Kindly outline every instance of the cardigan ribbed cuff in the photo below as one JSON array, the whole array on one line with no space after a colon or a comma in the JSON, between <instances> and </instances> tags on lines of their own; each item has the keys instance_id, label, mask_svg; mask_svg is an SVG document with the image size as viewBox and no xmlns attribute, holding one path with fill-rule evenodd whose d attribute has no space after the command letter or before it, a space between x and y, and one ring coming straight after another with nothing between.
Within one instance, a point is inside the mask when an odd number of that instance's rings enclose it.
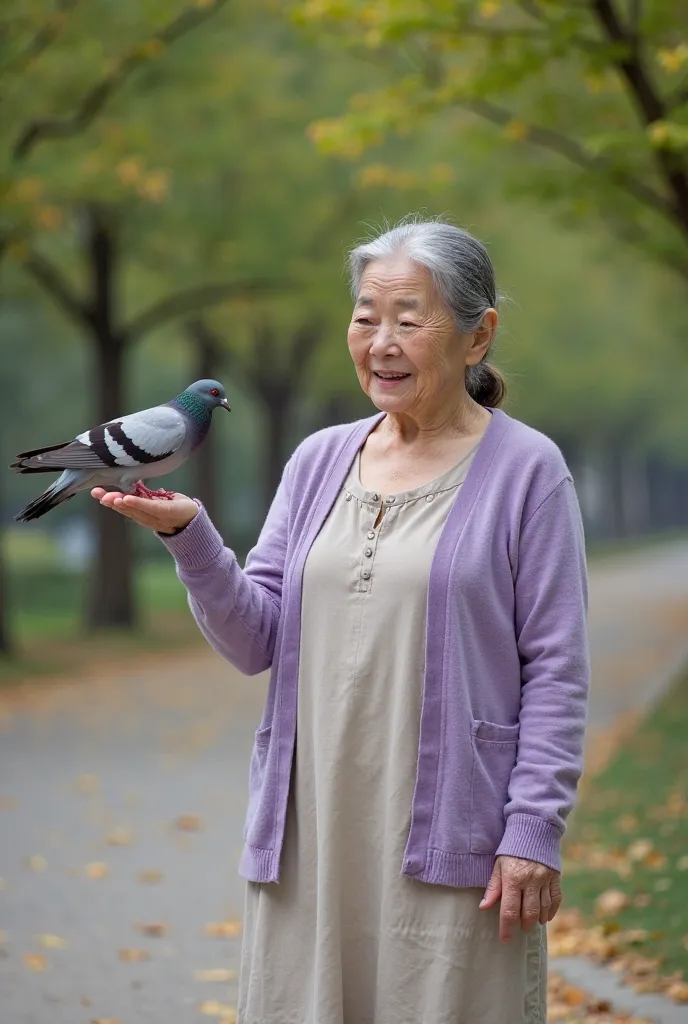
<instances>
[{"instance_id":1,"label":"cardigan ribbed cuff","mask_svg":"<svg viewBox=\"0 0 688 1024\"><path fill-rule=\"evenodd\" d=\"M201 571L205 569L217 559L224 546L222 538L210 519L202 503L195 499L199 507L199 511L189 524L176 534L156 534L170 552L179 568L186 571Z\"/></svg>"},{"instance_id":2,"label":"cardigan ribbed cuff","mask_svg":"<svg viewBox=\"0 0 688 1024\"><path fill-rule=\"evenodd\" d=\"M562 834L559 828L542 818L525 813L513 813L507 819L505 832L495 856L506 855L536 861L561 872L561 854L560 847Z\"/></svg>"}]
</instances>

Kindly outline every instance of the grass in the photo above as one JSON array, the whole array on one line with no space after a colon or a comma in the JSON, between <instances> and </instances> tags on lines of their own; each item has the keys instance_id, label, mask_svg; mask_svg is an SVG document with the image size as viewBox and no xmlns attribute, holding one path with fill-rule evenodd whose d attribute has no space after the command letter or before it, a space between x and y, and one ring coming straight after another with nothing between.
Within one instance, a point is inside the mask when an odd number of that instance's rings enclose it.
<instances>
[{"instance_id":1,"label":"grass","mask_svg":"<svg viewBox=\"0 0 688 1024\"><path fill-rule=\"evenodd\" d=\"M137 602L141 612L141 628L134 633L120 630L109 630L87 637L83 630L83 611L86 593L84 577L78 573L70 573L42 559L22 559L19 566L14 562L11 567L10 590L11 623L18 650L14 658L0 658L0 684L14 683L30 678L51 676L82 671L97 658L99 663L135 657L147 652L188 645L201 639L187 607L185 590L177 578L172 562L161 560L145 562L137 568L135 581Z\"/></svg>"},{"instance_id":2,"label":"grass","mask_svg":"<svg viewBox=\"0 0 688 1024\"><path fill-rule=\"evenodd\" d=\"M641 948L644 955L661 958L660 973L667 974L679 969L688 978L688 675L687 671L642 722L634 736L621 748L583 794L574 812L564 847L564 884L566 905L578 907L589 922L604 920L609 929L643 929L648 935ZM614 912L601 912L599 898L611 889L626 896L626 905Z\"/></svg>"}]
</instances>

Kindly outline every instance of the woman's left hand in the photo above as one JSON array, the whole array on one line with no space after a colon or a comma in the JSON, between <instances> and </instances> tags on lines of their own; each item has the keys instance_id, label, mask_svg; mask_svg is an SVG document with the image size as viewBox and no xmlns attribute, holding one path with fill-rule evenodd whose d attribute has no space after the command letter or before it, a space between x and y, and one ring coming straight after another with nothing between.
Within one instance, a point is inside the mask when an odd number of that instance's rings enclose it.
<instances>
[{"instance_id":1,"label":"woman's left hand","mask_svg":"<svg viewBox=\"0 0 688 1024\"><path fill-rule=\"evenodd\" d=\"M562 895L559 872L538 862L511 856L498 856L480 908L489 910L501 896L500 923L500 939L508 942L520 919L522 931L530 932L537 922L543 925L552 920L561 905Z\"/></svg>"}]
</instances>

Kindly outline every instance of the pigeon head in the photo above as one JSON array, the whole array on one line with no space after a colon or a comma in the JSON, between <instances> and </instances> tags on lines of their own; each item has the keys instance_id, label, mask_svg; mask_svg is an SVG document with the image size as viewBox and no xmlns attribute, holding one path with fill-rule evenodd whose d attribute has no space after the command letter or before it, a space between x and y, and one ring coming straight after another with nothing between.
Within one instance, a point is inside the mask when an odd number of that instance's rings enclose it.
<instances>
[{"instance_id":1,"label":"pigeon head","mask_svg":"<svg viewBox=\"0 0 688 1024\"><path fill-rule=\"evenodd\" d=\"M203 379L195 382L188 387L185 393L191 397L198 400L210 411L219 406L230 412L230 407L227 400L225 389L221 383L212 379Z\"/></svg>"}]
</instances>

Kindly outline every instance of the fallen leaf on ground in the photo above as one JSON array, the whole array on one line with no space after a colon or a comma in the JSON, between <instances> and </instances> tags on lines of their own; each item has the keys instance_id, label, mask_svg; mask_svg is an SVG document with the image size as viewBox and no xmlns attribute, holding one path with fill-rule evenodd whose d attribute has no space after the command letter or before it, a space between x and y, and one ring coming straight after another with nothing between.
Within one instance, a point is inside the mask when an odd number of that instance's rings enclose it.
<instances>
[{"instance_id":1,"label":"fallen leaf on ground","mask_svg":"<svg viewBox=\"0 0 688 1024\"><path fill-rule=\"evenodd\" d=\"M179 830L188 832L201 830L202 824L199 816L186 814L179 817L175 822L176 826Z\"/></svg>"},{"instance_id":2,"label":"fallen leaf on ground","mask_svg":"<svg viewBox=\"0 0 688 1024\"><path fill-rule=\"evenodd\" d=\"M236 1024L237 1017L236 1010L232 1007L228 1005L220 1003L214 1000L209 1000L201 1004L200 1008L200 1012L205 1015L219 1017L224 1024Z\"/></svg>"},{"instance_id":3,"label":"fallen leaf on ground","mask_svg":"<svg viewBox=\"0 0 688 1024\"><path fill-rule=\"evenodd\" d=\"M36 872L42 872L46 870L47 866L47 860L41 855L32 855L26 858L26 864L29 869Z\"/></svg>"},{"instance_id":4,"label":"fallen leaf on ground","mask_svg":"<svg viewBox=\"0 0 688 1024\"><path fill-rule=\"evenodd\" d=\"M670 985L665 994L669 997L680 1003L688 1003L688 982L684 981L675 981Z\"/></svg>"},{"instance_id":5,"label":"fallen leaf on ground","mask_svg":"<svg viewBox=\"0 0 688 1024\"><path fill-rule=\"evenodd\" d=\"M151 885L160 883L163 879L163 872L156 870L144 870L139 873L139 881L145 884Z\"/></svg>"},{"instance_id":6,"label":"fallen leaf on ground","mask_svg":"<svg viewBox=\"0 0 688 1024\"><path fill-rule=\"evenodd\" d=\"M131 830L125 827L116 827L107 835L106 840L107 844L113 846L121 846L130 845L133 841L133 834Z\"/></svg>"},{"instance_id":7,"label":"fallen leaf on ground","mask_svg":"<svg viewBox=\"0 0 688 1024\"><path fill-rule=\"evenodd\" d=\"M46 957L38 954L26 954L23 959L25 964L28 969L34 972L41 972L45 970L47 965Z\"/></svg>"},{"instance_id":8,"label":"fallen leaf on ground","mask_svg":"<svg viewBox=\"0 0 688 1024\"><path fill-rule=\"evenodd\" d=\"M7 933L4 931L0 931L0 944L5 944L7 941L7 937L8 939Z\"/></svg>"},{"instance_id":9,"label":"fallen leaf on ground","mask_svg":"<svg viewBox=\"0 0 688 1024\"><path fill-rule=\"evenodd\" d=\"M653 844L651 840L645 838L641 838L633 841L629 846L626 852L627 857L632 861L640 861L647 857L653 850Z\"/></svg>"},{"instance_id":10,"label":"fallen leaf on ground","mask_svg":"<svg viewBox=\"0 0 688 1024\"><path fill-rule=\"evenodd\" d=\"M46 948L64 948L66 945L66 941L60 936L48 933L39 935L38 939L39 943Z\"/></svg>"},{"instance_id":11,"label":"fallen leaf on ground","mask_svg":"<svg viewBox=\"0 0 688 1024\"><path fill-rule=\"evenodd\" d=\"M688 855L684 855L679 858L677 862L677 866L678 870L685 871L683 870L688 870Z\"/></svg>"},{"instance_id":12,"label":"fallen leaf on ground","mask_svg":"<svg viewBox=\"0 0 688 1024\"><path fill-rule=\"evenodd\" d=\"M629 904L629 898L627 894L619 890L610 889L600 894L595 903L596 911L600 914L606 916L614 916Z\"/></svg>"},{"instance_id":13,"label":"fallen leaf on ground","mask_svg":"<svg viewBox=\"0 0 688 1024\"><path fill-rule=\"evenodd\" d=\"M90 1024L121 1024L121 1021L119 1019L111 1018L96 1018L91 1020Z\"/></svg>"},{"instance_id":14,"label":"fallen leaf on ground","mask_svg":"<svg viewBox=\"0 0 688 1024\"><path fill-rule=\"evenodd\" d=\"M123 962L138 962L145 961L150 959L150 955L147 950L135 949L129 949L125 948L118 951L118 959Z\"/></svg>"},{"instance_id":15,"label":"fallen leaf on ground","mask_svg":"<svg viewBox=\"0 0 688 1024\"><path fill-rule=\"evenodd\" d=\"M135 926L139 932L150 937L162 937L169 932L169 924L155 922L153 923L140 923Z\"/></svg>"},{"instance_id":16,"label":"fallen leaf on ground","mask_svg":"<svg viewBox=\"0 0 688 1024\"><path fill-rule=\"evenodd\" d=\"M17 803L15 799L9 796L0 794L0 810L12 810L17 808Z\"/></svg>"},{"instance_id":17,"label":"fallen leaf on ground","mask_svg":"<svg viewBox=\"0 0 688 1024\"><path fill-rule=\"evenodd\" d=\"M234 938L241 934L241 922L237 920L227 921L209 923L204 926L204 935L217 938Z\"/></svg>"},{"instance_id":18,"label":"fallen leaf on ground","mask_svg":"<svg viewBox=\"0 0 688 1024\"><path fill-rule=\"evenodd\" d=\"M235 972L229 969L221 968L216 968L212 969L202 969L194 971L194 979L198 981L207 982L228 982L232 980L236 977Z\"/></svg>"},{"instance_id":19,"label":"fallen leaf on ground","mask_svg":"<svg viewBox=\"0 0 688 1024\"><path fill-rule=\"evenodd\" d=\"M103 862L92 862L87 864L84 870L85 875L89 878L95 880L105 878L109 873L109 868L107 864Z\"/></svg>"},{"instance_id":20,"label":"fallen leaf on ground","mask_svg":"<svg viewBox=\"0 0 688 1024\"><path fill-rule=\"evenodd\" d=\"M100 788L100 782L97 776L89 774L80 774L77 780L77 788L79 792L86 794L92 794L98 792Z\"/></svg>"}]
</instances>

